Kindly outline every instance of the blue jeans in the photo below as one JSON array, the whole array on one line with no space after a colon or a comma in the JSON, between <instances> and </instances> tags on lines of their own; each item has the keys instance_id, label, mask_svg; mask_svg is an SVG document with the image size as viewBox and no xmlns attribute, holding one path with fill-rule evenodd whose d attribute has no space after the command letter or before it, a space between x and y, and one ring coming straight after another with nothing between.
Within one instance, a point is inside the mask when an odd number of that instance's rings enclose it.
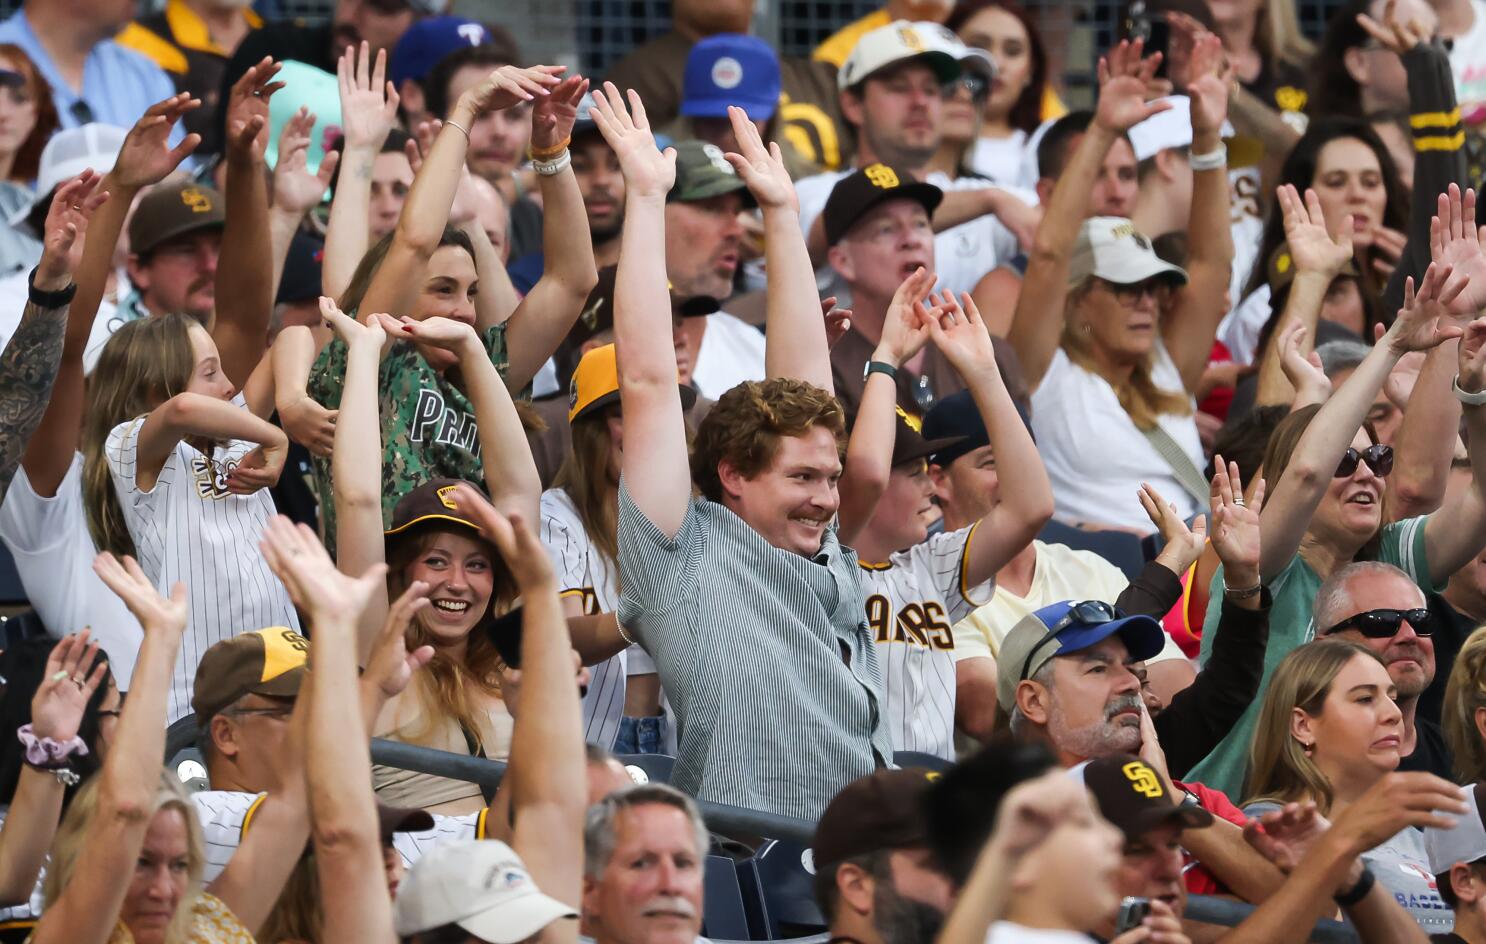
<instances>
[{"instance_id":1,"label":"blue jeans","mask_svg":"<svg viewBox=\"0 0 1486 944\"><path fill-rule=\"evenodd\" d=\"M664 715L649 717L622 716L613 751L617 754L656 754L663 753L665 722Z\"/></svg>"}]
</instances>

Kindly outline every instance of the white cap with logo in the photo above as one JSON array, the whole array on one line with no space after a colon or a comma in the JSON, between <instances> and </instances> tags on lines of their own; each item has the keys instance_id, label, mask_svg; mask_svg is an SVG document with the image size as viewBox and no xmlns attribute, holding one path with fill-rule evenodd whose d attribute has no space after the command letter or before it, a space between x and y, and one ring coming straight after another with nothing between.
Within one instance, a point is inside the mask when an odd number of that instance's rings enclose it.
<instances>
[{"instance_id":1,"label":"white cap with logo","mask_svg":"<svg viewBox=\"0 0 1486 944\"><path fill-rule=\"evenodd\" d=\"M1130 220L1122 217L1094 217L1085 221L1080 229L1070 262L1069 285L1078 285L1091 276L1122 285L1136 284L1157 276L1166 276L1173 284L1180 285L1187 283L1187 275L1183 269L1161 259L1155 252L1149 239L1138 231Z\"/></svg>"},{"instance_id":2,"label":"white cap with logo","mask_svg":"<svg viewBox=\"0 0 1486 944\"><path fill-rule=\"evenodd\" d=\"M492 840L470 840L439 843L415 864L400 887L395 906L395 929L400 936L418 934L454 923L481 940L495 944L518 944L557 919L579 917L574 909L540 892L518 856L506 843Z\"/></svg>"},{"instance_id":3,"label":"white cap with logo","mask_svg":"<svg viewBox=\"0 0 1486 944\"><path fill-rule=\"evenodd\" d=\"M920 58L935 71L942 85L958 78L963 68L974 67L988 75L994 75L994 62L985 51L965 46L952 31L937 23L898 20L863 34L838 72L838 85L842 90L855 86L874 73L903 61Z\"/></svg>"},{"instance_id":4,"label":"white cap with logo","mask_svg":"<svg viewBox=\"0 0 1486 944\"><path fill-rule=\"evenodd\" d=\"M1483 821L1482 811L1486 804L1486 781L1462 789L1469 810L1458 818L1453 829L1425 828L1424 833L1424 844L1430 871L1435 877L1447 873L1456 863L1469 864L1486 858L1486 825Z\"/></svg>"}]
</instances>

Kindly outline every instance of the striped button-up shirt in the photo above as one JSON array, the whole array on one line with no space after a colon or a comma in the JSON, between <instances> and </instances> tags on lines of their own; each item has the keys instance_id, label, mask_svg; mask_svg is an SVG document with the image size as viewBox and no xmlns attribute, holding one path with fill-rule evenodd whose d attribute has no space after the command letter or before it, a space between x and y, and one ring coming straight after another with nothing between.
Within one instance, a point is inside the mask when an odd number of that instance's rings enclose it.
<instances>
[{"instance_id":1,"label":"striped button-up shirt","mask_svg":"<svg viewBox=\"0 0 1486 944\"><path fill-rule=\"evenodd\" d=\"M874 644L865 622L863 584L855 553L839 545L833 526L816 557L808 558L773 546L724 505L695 498L674 538L667 538L637 507L621 483L619 537L622 597L618 617L652 657L676 715L679 754L671 782L700 799L805 819L816 819L839 789L890 761L893 747L881 717L882 689Z\"/></svg>"}]
</instances>

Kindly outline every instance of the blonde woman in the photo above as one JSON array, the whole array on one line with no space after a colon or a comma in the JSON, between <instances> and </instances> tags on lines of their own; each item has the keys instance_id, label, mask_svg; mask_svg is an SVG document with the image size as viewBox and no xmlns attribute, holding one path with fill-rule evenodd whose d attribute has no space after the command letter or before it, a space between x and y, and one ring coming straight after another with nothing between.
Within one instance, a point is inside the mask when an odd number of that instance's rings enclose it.
<instances>
[{"instance_id":1,"label":"blonde woman","mask_svg":"<svg viewBox=\"0 0 1486 944\"><path fill-rule=\"evenodd\" d=\"M1486 781L1486 632L1478 627L1466 640L1457 654L1446 685L1441 716L1441 724L1446 741L1453 755L1458 782L1467 784Z\"/></svg>"}]
</instances>

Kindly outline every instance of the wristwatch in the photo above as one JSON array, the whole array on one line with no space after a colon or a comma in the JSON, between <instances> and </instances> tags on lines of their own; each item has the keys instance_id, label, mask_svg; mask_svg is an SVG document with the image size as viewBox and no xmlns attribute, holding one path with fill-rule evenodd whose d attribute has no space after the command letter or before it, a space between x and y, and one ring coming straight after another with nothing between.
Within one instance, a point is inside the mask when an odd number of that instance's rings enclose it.
<instances>
[{"instance_id":1,"label":"wristwatch","mask_svg":"<svg viewBox=\"0 0 1486 944\"><path fill-rule=\"evenodd\" d=\"M1376 877L1368 867L1364 866L1361 875L1352 888L1342 893L1335 895L1334 899L1340 907L1350 907L1357 904L1363 900L1371 890L1376 881Z\"/></svg>"},{"instance_id":2,"label":"wristwatch","mask_svg":"<svg viewBox=\"0 0 1486 944\"><path fill-rule=\"evenodd\" d=\"M63 289L54 291L45 291L37 288L33 282L38 268L33 268L28 276L28 295L29 301L44 310L53 310L61 308L69 304L76 293L77 287L75 282L71 282L68 286Z\"/></svg>"},{"instance_id":3,"label":"wristwatch","mask_svg":"<svg viewBox=\"0 0 1486 944\"><path fill-rule=\"evenodd\" d=\"M871 374L876 373L881 373L886 375L891 379L896 381L898 373L897 367L884 362L873 360L868 360L865 366L863 376L864 382L870 378Z\"/></svg>"}]
</instances>

